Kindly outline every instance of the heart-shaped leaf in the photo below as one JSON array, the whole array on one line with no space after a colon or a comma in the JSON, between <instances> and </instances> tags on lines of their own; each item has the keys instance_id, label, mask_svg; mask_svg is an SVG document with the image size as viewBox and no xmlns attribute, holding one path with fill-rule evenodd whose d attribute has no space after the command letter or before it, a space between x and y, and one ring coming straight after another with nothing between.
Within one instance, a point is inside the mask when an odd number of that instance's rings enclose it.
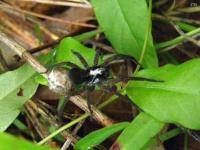
<instances>
[{"instance_id":1,"label":"heart-shaped leaf","mask_svg":"<svg viewBox=\"0 0 200 150\"><path fill-rule=\"evenodd\" d=\"M146 112L159 120L169 123L173 123L182 125L188 128L196 129L200 129L200 79L200 59L195 59L184 63L180 65L167 65L163 67L155 69L149 69L141 71L136 75L140 76L150 78L158 80L163 80L164 82L131 81L127 87L126 91L129 97L141 108Z\"/></svg>"}]
</instances>

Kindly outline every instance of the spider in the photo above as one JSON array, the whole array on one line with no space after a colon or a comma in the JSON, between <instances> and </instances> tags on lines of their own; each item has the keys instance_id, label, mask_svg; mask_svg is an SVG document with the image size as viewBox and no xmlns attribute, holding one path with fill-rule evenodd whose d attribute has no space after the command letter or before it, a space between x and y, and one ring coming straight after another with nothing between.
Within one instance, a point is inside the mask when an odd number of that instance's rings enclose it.
<instances>
[{"instance_id":1,"label":"spider","mask_svg":"<svg viewBox=\"0 0 200 150\"><path fill-rule=\"evenodd\" d=\"M128 77L110 78L110 73L111 65L116 61L122 60L123 61L130 61L138 65L139 64L135 58L128 56L120 54L116 54L108 58L101 64L97 63L99 62L100 55L100 51L97 50L93 62L93 66L89 66L89 65L82 55L76 51L72 50L72 52L80 61L83 65L84 69L81 68L75 64L70 62L62 62L58 64L56 64L49 74L49 85L50 89L59 93L59 92L66 96L66 100L67 99L76 93L75 88L78 84L83 86L82 91L86 91L88 107L91 114L92 113L91 109L90 100L90 94L95 88L97 85L101 89L106 92L110 91L110 87L114 85L119 82L126 82L130 80L138 80L142 81L159 82L156 80L139 77ZM70 68L68 73L64 67L65 66L71 67ZM61 81L56 81L58 80L57 75ZM65 85L67 87L66 88L61 86ZM62 72L62 75L59 73Z\"/></svg>"}]
</instances>

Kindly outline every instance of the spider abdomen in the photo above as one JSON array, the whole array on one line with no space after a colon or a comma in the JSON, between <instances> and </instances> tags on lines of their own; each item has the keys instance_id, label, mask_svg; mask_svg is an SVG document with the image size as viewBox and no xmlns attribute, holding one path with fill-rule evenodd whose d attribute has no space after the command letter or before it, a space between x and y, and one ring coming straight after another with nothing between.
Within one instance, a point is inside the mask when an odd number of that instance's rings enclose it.
<instances>
[{"instance_id":1,"label":"spider abdomen","mask_svg":"<svg viewBox=\"0 0 200 150\"><path fill-rule=\"evenodd\" d=\"M48 77L49 89L55 92L56 93L63 95L66 95L71 92L73 88L73 84L70 79L68 75L67 76L67 71L65 69L61 68L56 68L52 69L48 74Z\"/></svg>"}]
</instances>

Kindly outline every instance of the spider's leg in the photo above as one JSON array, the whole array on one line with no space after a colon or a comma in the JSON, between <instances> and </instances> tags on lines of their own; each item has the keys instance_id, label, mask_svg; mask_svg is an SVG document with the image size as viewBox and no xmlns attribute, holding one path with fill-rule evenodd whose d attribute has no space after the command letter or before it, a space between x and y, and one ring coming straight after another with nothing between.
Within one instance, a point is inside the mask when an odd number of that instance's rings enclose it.
<instances>
[{"instance_id":1,"label":"spider's leg","mask_svg":"<svg viewBox=\"0 0 200 150\"><path fill-rule=\"evenodd\" d=\"M98 65L100 54L101 53L99 49L97 49L96 52L94 59L93 65L96 66Z\"/></svg>"},{"instance_id":2,"label":"spider's leg","mask_svg":"<svg viewBox=\"0 0 200 150\"><path fill-rule=\"evenodd\" d=\"M62 67L67 66L73 68L78 68L80 67L75 64L71 62L59 62L61 63L54 64L50 66L50 70L51 69L58 67Z\"/></svg>"},{"instance_id":3,"label":"spider's leg","mask_svg":"<svg viewBox=\"0 0 200 150\"><path fill-rule=\"evenodd\" d=\"M121 60L129 61L137 65L140 65L138 61L133 57L125 55L120 54L116 54L116 55L110 57L105 60L103 65L108 66L112 64L113 64L114 61Z\"/></svg>"},{"instance_id":4,"label":"spider's leg","mask_svg":"<svg viewBox=\"0 0 200 150\"><path fill-rule=\"evenodd\" d=\"M123 80L127 81L134 80L138 81L142 81L155 82L165 82L163 80L159 80L147 78L141 77L124 77L125 79Z\"/></svg>"},{"instance_id":5,"label":"spider's leg","mask_svg":"<svg viewBox=\"0 0 200 150\"><path fill-rule=\"evenodd\" d=\"M165 82L162 80L158 80L152 79L141 77L120 77L122 78L110 79L104 82L107 82L107 84L111 84L111 85L115 84L119 82L126 82L132 80L142 81L155 82Z\"/></svg>"},{"instance_id":6,"label":"spider's leg","mask_svg":"<svg viewBox=\"0 0 200 150\"><path fill-rule=\"evenodd\" d=\"M120 97L124 96L118 92L113 90L113 86L111 84L112 87L105 85L101 84L100 86L103 91L109 94L110 93L114 92L115 95L119 97Z\"/></svg>"},{"instance_id":7,"label":"spider's leg","mask_svg":"<svg viewBox=\"0 0 200 150\"><path fill-rule=\"evenodd\" d=\"M95 106L99 104L99 102L101 102L102 101L104 96L107 92L100 86L99 87L101 90L101 92L97 99L96 99L94 104L93 105Z\"/></svg>"},{"instance_id":8,"label":"spider's leg","mask_svg":"<svg viewBox=\"0 0 200 150\"><path fill-rule=\"evenodd\" d=\"M89 66L87 62L83 56L78 52L72 50L73 54L77 57L86 69L90 68L89 67Z\"/></svg>"},{"instance_id":9,"label":"spider's leg","mask_svg":"<svg viewBox=\"0 0 200 150\"><path fill-rule=\"evenodd\" d=\"M115 91L111 88L113 87L106 86L102 85L104 86L101 86L103 91L104 91L109 94L113 92L113 94L120 98L121 99L129 103L135 107L139 110L142 111L134 102L129 99L127 95L124 95L119 92L115 90Z\"/></svg>"},{"instance_id":10,"label":"spider's leg","mask_svg":"<svg viewBox=\"0 0 200 150\"><path fill-rule=\"evenodd\" d=\"M90 95L91 97L90 93L93 91L94 87L89 87L87 86L85 87L86 91L86 96L87 104L89 111L92 117L93 112L91 108L91 99Z\"/></svg>"},{"instance_id":11,"label":"spider's leg","mask_svg":"<svg viewBox=\"0 0 200 150\"><path fill-rule=\"evenodd\" d=\"M91 103L90 95L90 91L87 91L87 104L91 117L93 113L93 112L91 108L91 104L90 101Z\"/></svg>"}]
</instances>

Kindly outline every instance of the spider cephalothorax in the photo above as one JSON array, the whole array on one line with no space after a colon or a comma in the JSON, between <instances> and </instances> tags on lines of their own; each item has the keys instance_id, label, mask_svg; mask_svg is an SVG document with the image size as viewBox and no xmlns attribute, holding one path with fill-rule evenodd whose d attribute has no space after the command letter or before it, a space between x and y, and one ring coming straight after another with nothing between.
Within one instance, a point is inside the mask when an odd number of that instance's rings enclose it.
<instances>
[{"instance_id":1,"label":"spider cephalothorax","mask_svg":"<svg viewBox=\"0 0 200 150\"><path fill-rule=\"evenodd\" d=\"M69 76L74 83L75 84L80 84L85 83L85 86L91 87L101 83L102 82L108 78L109 74L109 69L107 67L95 66L96 67L91 67L85 70L84 69L76 68L72 68L69 72Z\"/></svg>"}]
</instances>

